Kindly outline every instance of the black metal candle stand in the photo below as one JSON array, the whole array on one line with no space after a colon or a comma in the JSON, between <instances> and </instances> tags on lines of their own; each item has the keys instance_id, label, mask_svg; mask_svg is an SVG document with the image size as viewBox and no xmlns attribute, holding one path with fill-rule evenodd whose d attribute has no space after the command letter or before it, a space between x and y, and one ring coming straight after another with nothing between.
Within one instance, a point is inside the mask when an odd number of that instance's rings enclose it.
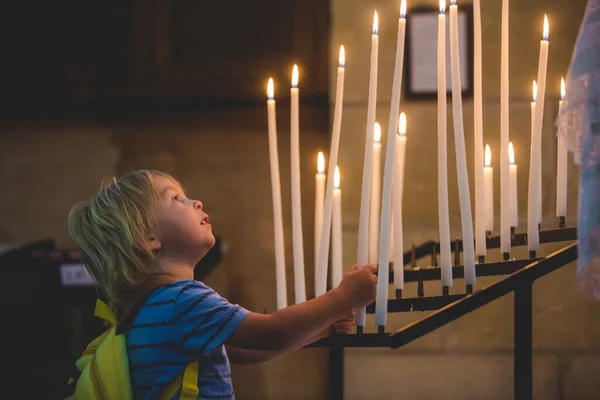
<instances>
[{"instance_id":1,"label":"black metal candle stand","mask_svg":"<svg viewBox=\"0 0 600 400\"><path fill-rule=\"evenodd\" d=\"M428 241L404 253L404 283L417 282L417 297L403 298L403 290L395 290L395 299L388 299L387 313L432 311L428 315L393 332L385 332L385 327L378 326L378 333L363 333L359 326L356 334L336 335L312 343L308 347L330 347L330 372L329 399L343 399L343 371L344 347L386 347L397 349L506 294L514 291L514 330L515 376L514 387L515 399L532 399L532 285L535 280L576 260L577 256L577 243L572 243L553 253L543 257L530 250L528 259L511 259L508 254L502 254L503 261L487 262L481 256L476 266L476 277L502 276L496 282L479 289L465 285L463 293L451 294L448 287L439 286L441 292L426 296L424 281L441 281L441 269L437 260L440 248L439 242ZM539 244L577 241L577 227L564 227L564 218L560 218L559 229L539 230ZM462 240L457 240L450 245L455 255L452 275L454 279L464 279L464 266L460 265L460 255L462 251ZM511 248L527 245L527 234L516 233L511 229ZM487 235L486 246L488 250L500 248L500 237ZM430 266L417 268L417 260L431 256ZM393 265L390 265L389 283L393 284ZM375 313L374 303L367 307L367 313Z\"/></svg>"}]
</instances>

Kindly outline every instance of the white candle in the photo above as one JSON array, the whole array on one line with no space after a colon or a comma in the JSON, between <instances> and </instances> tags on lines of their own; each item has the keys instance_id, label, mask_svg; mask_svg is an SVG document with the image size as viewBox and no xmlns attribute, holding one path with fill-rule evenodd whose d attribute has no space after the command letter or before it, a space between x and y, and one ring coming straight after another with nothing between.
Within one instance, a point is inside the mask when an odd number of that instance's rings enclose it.
<instances>
[{"instance_id":1,"label":"white candle","mask_svg":"<svg viewBox=\"0 0 600 400\"><path fill-rule=\"evenodd\" d=\"M295 300L296 304L306 301L305 278L304 263L301 203L300 164L299 137L299 90L298 85L299 75L297 65L293 65L292 86L290 90L291 99L290 122L291 174L292 221L293 252L294 266L294 278Z\"/></svg>"},{"instance_id":2,"label":"white candle","mask_svg":"<svg viewBox=\"0 0 600 400\"><path fill-rule=\"evenodd\" d=\"M457 7L454 0L450 7L450 47L453 113L453 117L455 140L455 145L460 208L461 212L461 224L463 240L463 252L465 276L465 284L474 286L476 280L474 246L473 228L472 219L466 156L464 133L462 105L462 100L458 38L458 24Z\"/></svg>"},{"instance_id":3,"label":"white candle","mask_svg":"<svg viewBox=\"0 0 600 400\"><path fill-rule=\"evenodd\" d=\"M267 103L268 127L269 148L271 179L274 220L274 237L276 278L277 310L287 307L287 295L284 244L281 193L277 140L276 115L273 78L270 78L267 87L267 94L268 98Z\"/></svg>"},{"instance_id":4,"label":"white candle","mask_svg":"<svg viewBox=\"0 0 600 400\"><path fill-rule=\"evenodd\" d=\"M564 136L559 134L557 138L557 187L556 210L556 217L565 217L567 213L567 154L568 150L566 141ZM559 110L561 109L564 96L565 96L565 83L563 78L561 76L561 99L559 102Z\"/></svg>"},{"instance_id":5,"label":"white candle","mask_svg":"<svg viewBox=\"0 0 600 400\"><path fill-rule=\"evenodd\" d=\"M493 169L491 166L491 151L489 145L486 145L485 150L484 173L484 182L485 204L485 230L489 232L493 231L494 220L493 193Z\"/></svg>"},{"instance_id":6,"label":"white candle","mask_svg":"<svg viewBox=\"0 0 600 400\"><path fill-rule=\"evenodd\" d=\"M483 149L483 138L482 133L483 127L482 94L482 46L481 17L480 0L474 0L473 4L474 22L474 149ZM486 256L485 213L485 202L483 186L483 154L479 151L474 151L475 203L475 233L476 255L481 256Z\"/></svg>"},{"instance_id":7,"label":"white candle","mask_svg":"<svg viewBox=\"0 0 600 400\"><path fill-rule=\"evenodd\" d=\"M379 236L379 227L381 192L381 129L379 123L374 123L374 139L372 149L372 178L370 206L369 247L369 263L376 264L378 256Z\"/></svg>"},{"instance_id":8,"label":"white candle","mask_svg":"<svg viewBox=\"0 0 600 400\"><path fill-rule=\"evenodd\" d=\"M336 165L334 175L333 209L332 253L332 286L337 287L341 281L343 276L342 259L342 207L341 203L342 197L342 193L340 187L340 175L338 166Z\"/></svg>"},{"instance_id":9,"label":"white candle","mask_svg":"<svg viewBox=\"0 0 600 400\"><path fill-rule=\"evenodd\" d=\"M367 117L362 179L358 234L357 257L357 264L360 268L367 264L369 257L370 229L370 208L372 177L374 137L374 131L376 111L377 83L378 57L378 22L377 15L375 12L371 41L370 75L369 80L369 88L367 110ZM366 307L357 309L355 321L357 326L364 326L366 321Z\"/></svg>"},{"instance_id":10,"label":"white candle","mask_svg":"<svg viewBox=\"0 0 600 400\"><path fill-rule=\"evenodd\" d=\"M500 158L500 177L501 181L500 190L501 199L500 203L501 207L500 212L500 225L501 251L504 253L510 253L511 242L510 231L510 178L508 158L505 156L508 154L509 132L509 0L502 0L501 44L501 92L500 107L501 111L500 120L501 139Z\"/></svg>"},{"instance_id":11,"label":"white candle","mask_svg":"<svg viewBox=\"0 0 600 400\"><path fill-rule=\"evenodd\" d=\"M438 206L439 228L440 252L440 263L443 286L453 286L449 217L448 185L447 180L447 97L446 70L446 29L445 0L440 0L440 13L438 19L437 73L437 107L438 115L437 122L438 144Z\"/></svg>"},{"instance_id":12,"label":"white candle","mask_svg":"<svg viewBox=\"0 0 600 400\"><path fill-rule=\"evenodd\" d=\"M315 286L316 288L317 276L318 254L323 217L323 213L325 189L326 178L325 169L325 162L323 153L319 151L318 155L317 168L317 172L315 176L315 198L314 233L314 260L315 282Z\"/></svg>"},{"instance_id":13,"label":"white candle","mask_svg":"<svg viewBox=\"0 0 600 400\"><path fill-rule=\"evenodd\" d=\"M537 86L535 113L531 151L529 177L528 208L528 225L527 223L528 247L528 251L537 251L539 247L539 229L538 231L541 185L541 152L541 136L542 132L545 91L548 51L549 41L548 43L549 27L547 17L544 15L544 24L543 37L540 43L540 50L538 67Z\"/></svg>"},{"instance_id":14,"label":"white candle","mask_svg":"<svg viewBox=\"0 0 600 400\"><path fill-rule=\"evenodd\" d=\"M394 257L389 259L393 260L394 268L394 285L396 289L404 289L403 232L402 206L404 179L405 158L406 144L406 117L404 113L401 113L400 116L398 133L395 141L397 161L394 166L393 193L393 204L392 215L394 246L396 250Z\"/></svg>"},{"instance_id":15,"label":"white candle","mask_svg":"<svg viewBox=\"0 0 600 400\"><path fill-rule=\"evenodd\" d=\"M392 93L386 149L383 183L379 242L378 274L375 318L377 326L385 326L387 321L387 302L389 287L389 263L390 229L393 175L394 171L396 150L395 137L398 130L398 116L402 79L405 33L406 0L402 0L400 10L400 16L396 54L395 65L392 86Z\"/></svg>"},{"instance_id":16,"label":"white candle","mask_svg":"<svg viewBox=\"0 0 600 400\"><path fill-rule=\"evenodd\" d=\"M515 162L515 157L514 150L512 142L509 142L509 148L508 146L509 153L510 175L510 193L511 223L511 227L518 227L518 203L517 180L517 166Z\"/></svg>"},{"instance_id":17,"label":"white candle","mask_svg":"<svg viewBox=\"0 0 600 400\"><path fill-rule=\"evenodd\" d=\"M534 129L535 109L536 100L537 92L537 84L535 80L533 80L533 95L531 105L531 142L534 147ZM537 204L539 205L538 210L538 223L542 223L542 202L541 189L538 193L538 197ZM541 183L541 158L540 158L536 167L537 174L536 181ZM541 144L541 136L540 138L539 147ZM536 142L535 146L539 145Z\"/></svg>"},{"instance_id":18,"label":"white candle","mask_svg":"<svg viewBox=\"0 0 600 400\"><path fill-rule=\"evenodd\" d=\"M321 233L321 239L319 249L319 256L316 293L317 296L325 293L327 288L327 271L332 218L333 200L333 184L334 168L337 163L340 135L344 91L345 59L344 47L340 46L339 65L337 73L336 92L333 123L332 130L332 134L328 172L328 177L326 187L325 200Z\"/></svg>"}]
</instances>

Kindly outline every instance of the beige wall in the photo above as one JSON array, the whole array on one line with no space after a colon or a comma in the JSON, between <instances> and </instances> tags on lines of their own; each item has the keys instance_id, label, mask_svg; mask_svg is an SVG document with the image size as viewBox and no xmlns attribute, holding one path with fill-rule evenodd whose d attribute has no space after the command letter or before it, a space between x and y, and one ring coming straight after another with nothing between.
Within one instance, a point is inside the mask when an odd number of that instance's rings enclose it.
<instances>
[{"instance_id":1,"label":"beige wall","mask_svg":"<svg viewBox=\"0 0 600 400\"><path fill-rule=\"evenodd\" d=\"M267 142L263 108L254 110L155 116L133 121L64 120L4 126L0 135L0 242L21 243L45 237L55 237L61 247L70 246L64 223L71 204L93 195L104 175L119 175L138 168L160 168L179 178L191 194L202 199L218 234L228 242L229 253L207 282L229 299L257 312L275 310L272 214ZM494 303L398 350L347 349L346 355L346 399L512 399L512 295ZM369 34L373 9L380 11L381 31L378 120L387 127L398 1L335 0L331 2L331 66L336 64L338 44L345 43L347 52L346 92L339 163L343 173L345 266L353 263L355 253L368 78ZM600 356L598 311L600 306L575 289L575 268L574 264L539 281L535 286L534 313L534 390L538 399L597 399ZM558 98L558 77L566 71L585 2L548 0L544 2L514 1L511 5L511 138L515 143L519 168L520 231L524 229L528 163L530 82L535 74L542 12L547 12L552 25L544 143L544 226L554 227L555 142L551 123ZM402 102L410 124L406 165L405 216L405 246L437 237L436 196L435 102ZM238 399L326 399L327 359L325 350L306 349L265 364L232 369ZM499 148L499 1L484 0L482 5L484 44L484 141ZM303 113L302 172L305 259L312 260L313 175L316 150L328 148L327 130ZM291 277L291 227L287 115L279 114L281 171L286 244L287 275ZM461 235L451 117L449 112L449 178L452 237ZM569 165L569 223L575 223L577 200L577 167ZM464 110L467 153L472 156L472 102L465 98ZM388 332L425 314L395 314L389 319ZM307 268L307 287L311 294L313 277L311 268ZM426 295L439 292L437 284L426 284ZM496 190L499 194L499 165L495 157ZM463 291L463 281L457 281L452 292ZM293 300L293 284L289 279L288 298ZM478 288L494 280L478 279ZM373 320L369 317L367 331L375 330ZM468 157L468 169L472 173L473 159ZM414 295L415 288L409 285L407 296ZM525 256L522 249L515 252L516 258ZM435 6L438 2L418 2ZM496 195L496 218L499 201Z\"/></svg>"},{"instance_id":2,"label":"beige wall","mask_svg":"<svg viewBox=\"0 0 600 400\"><path fill-rule=\"evenodd\" d=\"M513 302L511 294L398 350L372 349L346 349L346 395L348 399L398 398L417 399L510 399L513 395ZM549 228L557 226L555 215L556 143L553 125L558 103L560 75L566 75L571 53L585 5L584 1L548 1L541 2L512 1L510 8L510 137L514 143L518 168L520 232L526 229L530 132L531 81L536 78L543 13L547 13L551 26L545 118L543 134L543 226ZM576 289L574 264L536 282L534 296L534 385L535 399L573 399L596 398L599 386L596 381L600 359L596 338L600 332L600 324L597 319L600 305ZM347 57L344 116L340 149L340 167L346 176L360 177L364 147L370 47L370 30L374 8L378 11L380 19L380 51L377 118L383 128L388 126L396 34L398 1L337 1L332 2L332 45L330 51L330 63L336 63L339 44L345 44ZM410 101L403 99L400 108L406 113L409 126L406 159L404 202L404 247L438 237L437 204L437 164L436 101ZM498 229L500 199L499 164L497 153L499 148L500 32L501 1L482 0L484 121L483 139L497 152L493 155L496 229ZM344 179L344 256L347 261L355 259L361 178ZM461 235L451 106L448 102L448 165L451 233L454 239ZM473 204L473 104L471 98L464 98L464 119L468 170ZM569 155L568 223L576 224L578 171ZM390 316L386 331L392 331L426 314L420 312ZM438 283L425 285L426 296L441 293ZM437 7L438 1L409 1L409 8L425 5ZM464 281L458 280L450 292L464 293ZM480 289L496 278L478 278L477 285ZM515 257L526 257L525 248L513 251ZM490 251L487 259L499 259L499 251ZM369 331L376 331L374 319L368 318ZM541 248L545 254L561 246L555 245ZM409 285L407 296L416 295L416 287Z\"/></svg>"}]
</instances>

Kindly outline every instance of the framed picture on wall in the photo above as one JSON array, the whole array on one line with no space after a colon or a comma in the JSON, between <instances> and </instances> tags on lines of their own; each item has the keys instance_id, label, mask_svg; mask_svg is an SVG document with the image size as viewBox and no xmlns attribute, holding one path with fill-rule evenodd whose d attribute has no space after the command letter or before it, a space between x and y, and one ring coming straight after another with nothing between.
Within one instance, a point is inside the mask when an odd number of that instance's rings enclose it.
<instances>
[{"instance_id":1,"label":"framed picture on wall","mask_svg":"<svg viewBox=\"0 0 600 400\"><path fill-rule=\"evenodd\" d=\"M431 99L437 97L437 59L438 23L439 9L432 7L421 7L419 8L411 9L407 15L407 27L405 49L404 97L410 99ZM461 5L458 9L459 52L462 90L463 97L472 97L473 85L473 10L471 5ZM449 4L446 10L446 72L447 94L451 95L451 83L449 32Z\"/></svg>"}]
</instances>

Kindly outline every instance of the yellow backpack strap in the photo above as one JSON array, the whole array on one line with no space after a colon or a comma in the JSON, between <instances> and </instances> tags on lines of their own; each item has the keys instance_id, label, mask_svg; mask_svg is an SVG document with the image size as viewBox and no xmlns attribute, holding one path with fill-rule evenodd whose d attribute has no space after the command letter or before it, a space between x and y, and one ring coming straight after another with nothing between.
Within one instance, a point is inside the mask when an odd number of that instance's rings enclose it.
<instances>
[{"instance_id":1,"label":"yellow backpack strap","mask_svg":"<svg viewBox=\"0 0 600 400\"><path fill-rule=\"evenodd\" d=\"M180 400L197 400L199 393L198 383L199 367L200 361L196 360L187 365L182 373L181 373L161 391L157 398L162 399L172 399L181 387Z\"/></svg>"},{"instance_id":2,"label":"yellow backpack strap","mask_svg":"<svg viewBox=\"0 0 600 400\"><path fill-rule=\"evenodd\" d=\"M115 315L105 303L99 299L97 299L94 312L94 315L100 318L105 320L111 324L111 326L116 326L117 321Z\"/></svg>"}]
</instances>

